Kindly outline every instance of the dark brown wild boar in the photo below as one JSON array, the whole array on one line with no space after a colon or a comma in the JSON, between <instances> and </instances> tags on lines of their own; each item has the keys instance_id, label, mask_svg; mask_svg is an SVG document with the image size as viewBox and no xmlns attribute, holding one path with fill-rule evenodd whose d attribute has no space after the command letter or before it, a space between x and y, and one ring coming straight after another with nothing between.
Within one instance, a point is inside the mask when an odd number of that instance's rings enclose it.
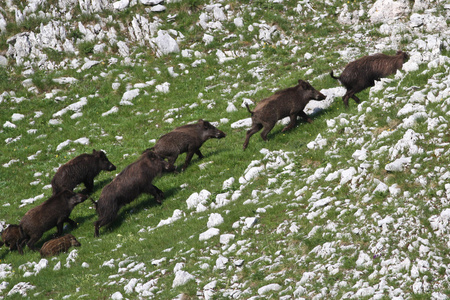
<instances>
[{"instance_id":1,"label":"dark brown wild boar","mask_svg":"<svg viewBox=\"0 0 450 300\"><path fill-rule=\"evenodd\" d=\"M30 249L35 250L34 244L40 239L45 232L56 226L57 228L57 236L62 235L64 222L68 222L72 227L76 227L76 223L69 218L71 212L76 205L85 201L88 196L81 194L77 194L69 190L65 190L52 196L41 204L29 210L22 218L19 225L21 226L24 238L27 240L27 245Z\"/></svg>"},{"instance_id":2,"label":"dark brown wild boar","mask_svg":"<svg viewBox=\"0 0 450 300\"><path fill-rule=\"evenodd\" d=\"M340 76L336 78L333 74L333 71L330 72L331 77L340 81L344 85L347 90L343 98L344 105L348 108L348 102L349 98L354 99L356 103L360 103L360 99L355 94L360 92L366 88L374 86L375 82L376 81L395 73L398 70L402 68L404 62L408 60L409 56L406 52L398 51L396 55L391 56L380 53L368 56L365 56L348 64Z\"/></svg>"},{"instance_id":3,"label":"dark brown wild boar","mask_svg":"<svg viewBox=\"0 0 450 300\"><path fill-rule=\"evenodd\" d=\"M200 148L203 144L203 143L209 139L214 138L220 139L225 137L226 135L223 131L219 130L207 121L201 120L194 124L190 124L175 128L174 130L164 135L158 140L153 149L158 155L168 159L170 165L173 166L178 156L182 153L187 153L184 165L182 167L182 172L186 169L192 158L195 152L200 159L203 158Z\"/></svg>"},{"instance_id":4,"label":"dark brown wild boar","mask_svg":"<svg viewBox=\"0 0 450 300\"><path fill-rule=\"evenodd\" d=\"M62 252L67 252L68 249L72 246L76 247L81 246L81 245L72 234L66 234L64 236L52 239L44 243L40 250L41 257L47 257L57 255Z\"/></svg>"},{"instance_id":5,"label":"dark brown wild boar","mask_svg":"<svg viewBox=\"0 0 450 300\"><path fill-rule=\"evenodd\" d=\"M277 121L288 116L290 117L290 122L287 126L283 128L282 133L294 127L298 116L302 117L306 121L311 123L312 121L303 110L310 100L323 100L327 97L315 89L307 82L299 79L298 85L277 92L273 95L260 101L252 112L246 103L247 109L252 117L252 127L247 131L243 149L245 150L247 147L251 136L263 128L264 128L261 134L262 139L266 141L267 139L267 135L273 128Z\"/></svg>"},{"instance_id":6,"label":"dark brown wild boar","mask_svg":"<svg viewBox=\"0 0 450 300\"><path fill-rule=\"evenodd\" d=\"M137 198L140 194L145 193L153 195L158 203L161 203L164 196L162 191L152 184L153 179L164 171L173 171L173 167L161 157L149 149L146 149L138 160L129 165L120 173L114 178L112 182L105 186L102 191L99 200L95 204L96 209L98 216L98 220L94 223L95 229L95 237L99 237L99 231L100 227L104 226L114 221L120 208Z\"/></svg>"},{"instance_id":7,"label":"dark brown wild boar","mask_svg":"<svg viewBox=\"0 0 450 300\"><path fill-rule=\"evenodd\" d=\"M84 183L86 189L81 193L91 193L94 186L94 179L102 170L109 171L117 170L116 168L108 159L103 151L97 151L94 149L91 155L87 153L79 155L60 167L53 178L51 183L54 195L66 189L72 191L79 183Z\"/></svg>"},{"instance_id":8,"label":"dark brown wild boar","mask_svg":"<svg viewBox=\"0 0 450 300\"><path fill-rule=\"evenodd\" d=\"M22 243L23 245L24 239L19 225L10 224L6 229L5 228L1 234L1 235L3 242L0 242L0 248L3 244L7 247L9 247L10 251L17 250L21 254L23 254Z\"/></svg>"}]
</instances>

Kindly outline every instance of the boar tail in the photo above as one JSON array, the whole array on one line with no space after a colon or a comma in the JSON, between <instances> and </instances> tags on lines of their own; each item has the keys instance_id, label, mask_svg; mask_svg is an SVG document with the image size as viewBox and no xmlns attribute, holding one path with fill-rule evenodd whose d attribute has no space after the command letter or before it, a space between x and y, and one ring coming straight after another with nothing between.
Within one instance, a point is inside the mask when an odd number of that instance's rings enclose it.
<instances>
[{"instance_id":1,"label":"boar tail","mask_svg":"<svg viewBox=\"0 0 450 300\"><path fill-rule=\"evenodd\" d=\"M332 72L331 70L330 75L333 79L340 79L340 77L335 77L333 74L333 70Z\"/></svg>"},{"instance_id":2,"label":"boar tail","mask_svg":"<svg viewBox=\"0 0 450 300\"><path fill-rule=\"evenodd\" d=\"M253 116L254 112L250 110L250 109L247 103L245 103L245 105L249 113Z\"/></svg>"}]
</instances>

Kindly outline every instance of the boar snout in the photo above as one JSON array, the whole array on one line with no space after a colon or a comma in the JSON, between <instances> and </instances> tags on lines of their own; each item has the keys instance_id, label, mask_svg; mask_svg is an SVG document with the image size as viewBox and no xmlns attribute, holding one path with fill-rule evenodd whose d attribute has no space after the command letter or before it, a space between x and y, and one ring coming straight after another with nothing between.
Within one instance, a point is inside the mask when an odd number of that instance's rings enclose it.
<instances>
[{"instance_id":1,"label":"boar snout","mask_svg":"<svg viewBox=\"0 0 450 300\"><path fill-rule=\"evenodd\" d=\"M79 241L77 241L75 237L72 237L70 241L72 246L78 247L82 245L81 244Z\"/></svg>"},{"instance_id":2,"label":"boar snout","mask_svg":"<svg viewBox=\"0 0 450 300\"><path fill-rule=\"evenodd\" d=\"M218 140L219 139L226 137L226 134L222 131L218 130L218 131L215 136Z\"/></svg>"},{"instance_id":3,"label":"boar snout","mask_svg":"<svg viewBox=\"0 0 450 300\"><path fill-rule=\"evenodd\" d=\"M319 101L327 99L325 98L327 97L323 94L319 92L315 95L314 101L315 100L319 100Z\"/></svg>"},{"instance_id":4,"label":"boar snout","mask_svg":"<svg viewBox=\"0 0 450 300\"><path fill-rule=\"evenodd\" d=\"M108 171L112 171L116 170L116 166L112 164L111 163L108 167Z\"/></svg>"}]
</instances>

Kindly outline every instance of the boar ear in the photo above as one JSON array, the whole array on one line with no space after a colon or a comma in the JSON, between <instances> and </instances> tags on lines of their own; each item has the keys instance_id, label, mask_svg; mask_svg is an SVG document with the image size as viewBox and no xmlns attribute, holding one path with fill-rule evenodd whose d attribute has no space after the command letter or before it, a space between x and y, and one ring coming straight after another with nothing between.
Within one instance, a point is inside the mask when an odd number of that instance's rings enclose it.
<instances>
[{"instance_id":1,"label":"boar ear","mask_svg":"<svg viewBox=\"0 0 450 300\"><path fill-rule=\"evenodd\" d=\"M199 125L203 127L205 126L205 121L203 119L199 119L198 122Z\"/></svg>"},{"instance_id":2,"label":"boar ear","mask_svg":"<svg viewBox=\"0 0 450 300\"><path fill-rule=\"evenodd\" d=\"M307 82L305 81L300 79L298 82L301 88L304 89L308 89L309 87Z\"/></svg>"}]
</instances>

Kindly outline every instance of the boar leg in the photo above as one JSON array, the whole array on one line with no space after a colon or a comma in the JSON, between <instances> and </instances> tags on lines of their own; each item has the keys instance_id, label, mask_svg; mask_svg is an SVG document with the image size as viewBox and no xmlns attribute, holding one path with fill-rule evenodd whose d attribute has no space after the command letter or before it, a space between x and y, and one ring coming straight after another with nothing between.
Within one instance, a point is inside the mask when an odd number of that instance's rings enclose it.
<instances>
[{"instance_id":1,"label":"boar leg","mask_svg":"<svg viewBox=\"0 0 450 300\"><path fill-rule=\"evenodd\" d=\"M168 157L169 170L176 170L176 168L174 164L177 158L177 156L172 156Z\"/></svg>"},{"instance_id":2,"label":"boar leg","mask_svg":"<svg viewBox=\"0 0 450 300\"><path fill-rule=\"evenodd\" d=\"M202 153L201 154L200 149L198 149L195 153L195 155L196 153L200 160L201 159L204 157Z\"/></svg>"},{"instance_id":3,"label":"boar leg","mask_svg":"<svg viewBox=\"0 0 450 300\"><path fill-rule=\"evenodd\" d=\"M349 104L348 103L349 98L351 98L355 100L355 102L359 104L360 103L360 99L359 98L355 96L356 92L360 92L354 88L347 90L347 91L343 98L343 101L346 108L348 108Z\"/></svg>"},{"instance_id":4,"label":"boar leg","mask_svg":"<svg viewBox=\"0 0 450 300\"><path fill-rule=\"evenodd\" d=\"M53 238L61 236L63 233L63 228L64 220L62 221L58 223L57 222L56 228L57 226L57 231L53 236Z\"/></svg>"},{"instance_id":5,"label":"boar leg","mask_svg":"<svg viewBox=\"0 0 450 300\"><path fill-rule=\"evenodd\" d=\"M160 204L161 204L163 199L164 199L164 193L158 188L154 185L151 184L149 187L148 193L154 196L155 200Z\"/></svg>"},{"instance_id":6,"label":"boar leg","mask_svg":"<svg viewBox=\"0 0 450 300\"><path fill-rule=\"evenodd\" d=\"M71 219L67 217L68 218L65 218L64 222L65 222L69 223L72 228L76 228L77 227L77 223Z\"/></svg>"},{"instance_id":7,"label":"boar leg","mask_svg":"<svg viewBox=\"0 0 450 300\"><path fill-rule=\"evenodd\" d=\"M182 171L186 171L185 170L189 164L195 152L193 151L188 151L187 155L186 156L185 162L182 168Z\"/></svg>"},{"instance_id":8,"label":"boar leg","mask_svg":"<svg viewBox=\"0 0 450 300\"><path fill-rule=\"evenodd\" d=\"M356 95L352 95L351 98L352 98L356 101L355 102L359 104L361 101L360 100Z\"/></svg>"},{"instance_id":9,"label":"boar leg","mask_svg":"<svg viewBox=\"0 0 450 300\"><path fill-rule=\"evenodd\" d=\"M27 243L27 245L32 251L36 251L36 248L34 246L35 243L39 240L40 236L38 237L34 236L36 237L31 237Z\"/></svg>"},{"instance_id":10,"label":"boar leg","mask_svg":"<svg viewBox=\"0 0 450 300\"><path fill-rule=\"evenodd\" d=\"M23 241L17 241L16 243L16 247L19 253L19 254L23 255L23 251L22 246Z\"/></svg>"},{"instance_id":11,"label":"boar leg","mask_svg":"<svg viewBox=\"0 0 450 300\"><path fill-rule=\"evenodd\" d=\"M275 123L266 123L264 126L264 128L260 135L261 135L261 138L265 141L267 141L267 137L268 133L272 130L275 125Z\"/></svg>"},{"instance_id":12,"label":"boar leg","mask_svg":"<svg viewBox=\"0 0 450 300\"><path fill-rule=\"evenodd\" d=\"M93 180L89 180L84 182L83 182L85 186L85 189L81 192L83 193L90 194L93 190L94 186L94 182Z\"/></svg>"},{"instance_id":13,"label":"boar leg","mask_svg":"<svg viewBox=\"0 0 450 300\"><path fill-rule=\"evenodd\" d=\"M303 118L306 122L311 123L313 123L312 119L310 119L308 115L303 111L300 111L298 114L298 116Z\"/></svg>"},{"instance_id":14,"label":"boar leg","mask_svg":"<svg viewBox=\"0 0 450 300\"><path fill-rule=\"evenodd\" d=\"M349 106L348 102L349 96L349 92L347 91L348 92L344 95L343 100L345 108L348 108Z\"/></svg>"},{"instance_id":15,"label":"boar leg","mask_svg":"<svg viewBox=\"0 0 450 300\"><path fill-rule=\"evenodd\" d=\"M99 230L100 226L99 221L96 221L94 225L95 226L95 230L94 237L99 237Z\"/></svg>"},{"instance_id":16,"label":"boar leg","mask_svg":"<svg viewBox=\"0 0 450 300\"><path fill-rule=\"evenodd\" d=\"M290 117L290 122L287 126L282 129L282 133L283 132L287 131L293 128L294 126L295 128L296 122L297 114L292 114L288 117Z\"/></svg>"},{"instance_id":17,"label":"boar leg","mask_svg":"<svg viewBox=\"0 0 450 300\"><path fill-rule=\"evenodd\" d=\"M251 129L247 131L246 136L246 138L243 146L243 150L245 150L247 148L249 141L250 137L254 134L261 130L263 126L262 125L262 124L257 123L259 124L254 124Z\"/></svg>"}]
</instances>

